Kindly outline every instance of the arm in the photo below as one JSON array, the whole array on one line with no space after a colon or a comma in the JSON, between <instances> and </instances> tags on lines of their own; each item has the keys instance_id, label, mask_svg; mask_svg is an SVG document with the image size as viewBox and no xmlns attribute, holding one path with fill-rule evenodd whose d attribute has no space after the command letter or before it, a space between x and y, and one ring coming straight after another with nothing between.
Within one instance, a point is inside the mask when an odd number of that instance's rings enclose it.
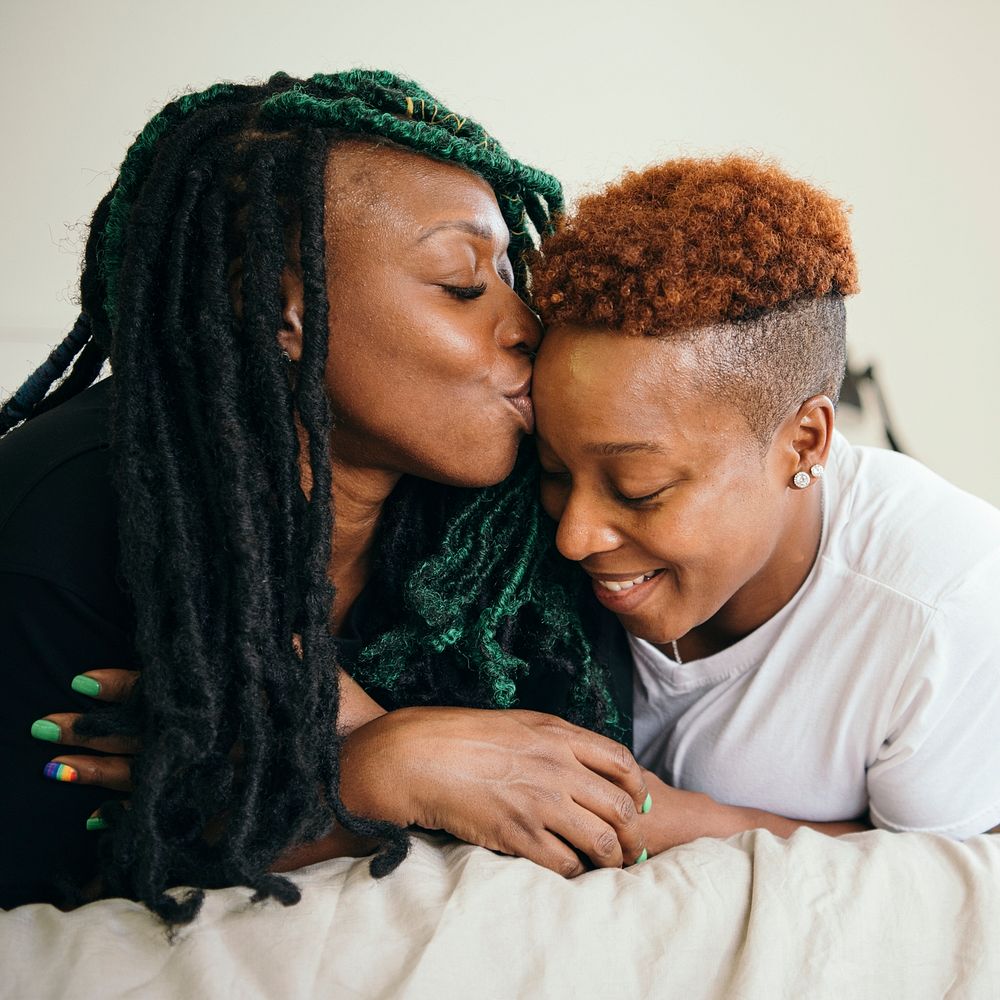
<instances>
[{"instance_id":1,"label":"arm","mask_svg":"<svg viewBox=\"0 0 1000 1000\"><path fill-rule=\"evenodd\" d=\"M704 794L676 789L664 783L651 772L645 771L645 778L657 808L641 818L650 854L658 853L702 837L724 838L747 830L764 829L780 837L787 837L804 826L834 837L872 829L869 824L858 821L820 823L791 819L761 810L721 804Z\"/></svg>"},{"instance_id":2,"label":"arm","mask_svg":"<svg viewBox=\"0 0 1000 1000\"><path fill-rule=\"evenodd\" d=\"M646 848L638 818L649 794L641 771L625 746L552 716L530 711L450 708L408 708L386 713L350 678L345 678L340 719L345 740L341 762L341 797L350 812L407 826L444 830L468 842L528 859L569 877L587 870L581 855L596 866L615 867L635 862ZM373 845L336 829L321 840L292 849L278 862L278 870L289 870L336 856L370 853ZM56 759L77 768L80 783L130 789L130 759L68 755ZM59 727L59 741L120 754L130 750L112 740L86 741L73 736L74 713L48 716ZM120 670L90 671L87 676L100 682L102 700L118 701L136 677Z\"/></svg>"}]
</instances>

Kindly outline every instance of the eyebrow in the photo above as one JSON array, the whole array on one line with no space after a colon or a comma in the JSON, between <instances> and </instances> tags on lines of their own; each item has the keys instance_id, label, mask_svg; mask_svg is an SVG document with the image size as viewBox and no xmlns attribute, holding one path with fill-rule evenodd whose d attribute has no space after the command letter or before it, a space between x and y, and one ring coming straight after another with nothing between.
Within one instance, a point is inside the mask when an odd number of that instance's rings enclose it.
<instances>
[{"instance_id":1,"label":"eyebrow","mask_svg":"<svg viewBox=\"0 0 1000 1000\"><path fill-rule=\"evenodd\" d=\"M460 231L487 241L493 241L496 235L492 228L466 220L452 220L442 222L433 226L425 232L416 240L417 244L421 243L440 232L451 229Z\"/></svg>"},{"instance_id":2,"label":"eyebrow","mask_svg":"<svg viewBox=\"0 0 1000 1000\"><path fill-rule=\"evenodd\" d=\"M611 457L639 453L667 454L664 448L652 442L623 442L619 443L602 443L589 445L586 449L588 453Z\"/></svg>"}]
</instances>

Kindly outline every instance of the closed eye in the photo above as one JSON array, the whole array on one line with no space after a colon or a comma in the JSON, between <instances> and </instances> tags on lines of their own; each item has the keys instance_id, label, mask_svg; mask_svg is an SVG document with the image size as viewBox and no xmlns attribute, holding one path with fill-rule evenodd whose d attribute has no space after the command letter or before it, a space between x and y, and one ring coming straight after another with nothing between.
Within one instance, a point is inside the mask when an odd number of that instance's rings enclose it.
<instances>
[{"instance_id":1,"label":"closed eye","mask_svg":"<svg viewBox=\"0 0 1000 1000\"><path fill-rule=\"evenodd\" d=\"M450 295L458 299L465 300L470 300L475 299L483 295L487 288L487 284L485 282L474 285L468 286L442 285L440 286Z\"/></svg>"},{"instance_id":2,"label":"closed eye","mask_svg":"<svg viewBox=\"0 0 1000 1000\"><path fill-rule=\"evenodd\" d=\"M641 506L655 500L668 490L672 484L668 484L653 492L639 497L630 497L622 494L616 490L615 493L616 499L628 506Z\"/></svg>"}]
</instances>

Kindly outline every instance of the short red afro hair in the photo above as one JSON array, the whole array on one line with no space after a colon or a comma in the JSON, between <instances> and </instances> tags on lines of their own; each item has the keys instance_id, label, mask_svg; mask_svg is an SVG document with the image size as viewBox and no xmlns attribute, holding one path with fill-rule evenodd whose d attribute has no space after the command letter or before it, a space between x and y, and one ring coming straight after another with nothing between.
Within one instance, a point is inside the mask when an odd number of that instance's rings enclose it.
<instances>
[{"instance_id":1,"label":"short red afro hair","mask_svg":"<svg viewBox=\"0 0 1000 1000\"><path fill-rule=\"evenodd\" d=\"M632 174L581 201L573 217L564 218L532 263L534 297L545 324L569 323L609 327L632 335L651 335L752 318L799 300L857 292L857 275L844 204L824 192L790 176L772 164L738 155L717 159L680 158Z\"/></svg>"}]
</instances>

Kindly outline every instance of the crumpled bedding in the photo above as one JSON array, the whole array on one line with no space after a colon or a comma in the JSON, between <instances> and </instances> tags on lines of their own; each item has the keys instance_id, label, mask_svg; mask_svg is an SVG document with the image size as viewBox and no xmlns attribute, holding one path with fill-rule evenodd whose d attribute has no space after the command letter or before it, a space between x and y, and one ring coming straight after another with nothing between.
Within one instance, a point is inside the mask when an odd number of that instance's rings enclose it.
<instances>
[{"instance_id":1,"label":"crumpled bedding","mask_svg":"<svg viewBox=\"0 0 1000 1000\"><path fill-rule=\"evenodd\" d=\"M370 998L707 998L828 998L840 1000L1000 999L1000 836L982 836L960 843L929 835L870 832L833 839L804 828L786 841L762 831L684 845L631 869L595 871L569 882L532 864L440 837L418 836L404 865L382 881L371 880L365 859L338 859L302 870L293 876L305 891L299 905L250 904L248 889L209 891L202 914L169 945L162 928L139 904L107 899L67 914L39 904L0 914L0 995L20 1000L54 998Z\"/></svg>"}]
</instances>

